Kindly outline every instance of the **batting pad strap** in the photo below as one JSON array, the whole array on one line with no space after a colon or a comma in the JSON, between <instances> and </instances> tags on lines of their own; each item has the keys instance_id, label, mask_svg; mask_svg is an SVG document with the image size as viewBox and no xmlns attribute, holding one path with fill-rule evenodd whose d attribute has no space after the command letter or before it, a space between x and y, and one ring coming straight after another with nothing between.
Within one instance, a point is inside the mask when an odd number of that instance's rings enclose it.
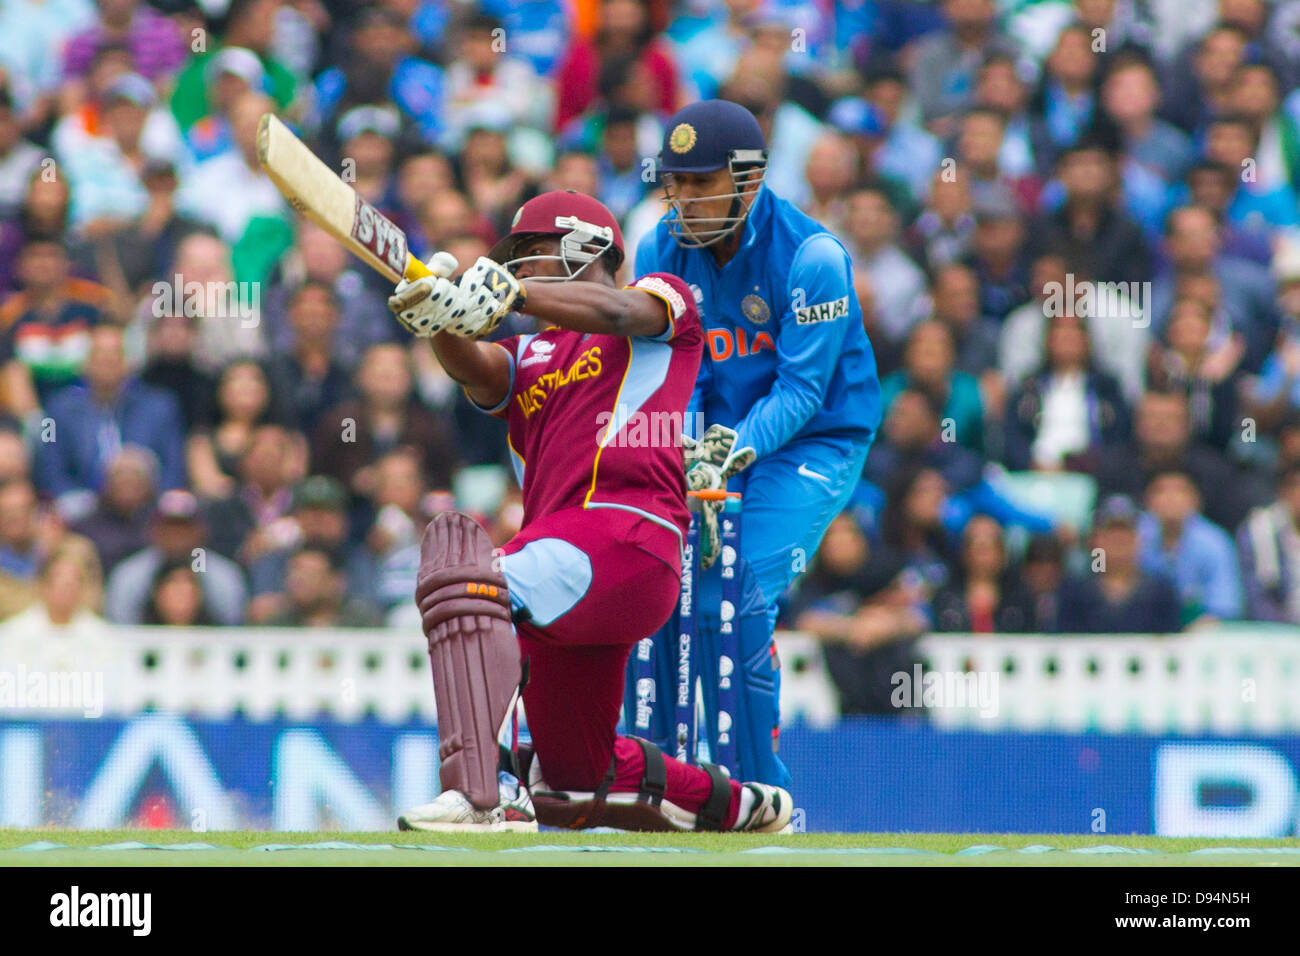
<instances>
[{"instance_id":1,"label":"batting pad strap","mask_svg":"<svg viewBox=\"0 0 1300 956\"><path fill-rule=\"evenodd\" d=\"M641 748L644 760L644 770L638 793L638 800L649 803L653 806L660 806L666 792L667 780L666 766L662 752L655 744L635 736L629 738L636 742Z\"/></svg>"},{"instance_id":2,"label":"batting pad strap","mask_svg":"<svg viewBox=\"0 0 1300 956\"><path fill-rule=\"evenodd\" d=\"M594 794L595 801L600 802L605 801L615 780L617 771L617 761L615 753L611 753L611 757L609 766L605 775Z\"/></svg>"},{"instance_id":3,"label":"batting pad strap","mask_svg":"<svg viewBox=\"0 0 1300 956\"><path fill-rule=\"evenodd\" d=\"M702 763L698 766L709 774L711 788L710 793L704 804L697 813L695 830L723 831L725 819L730 806L731 794L730 779L718 765L710 763Z\"/></svg>"},{"instance_id":4,"label":"batting pad strap","mask_svg":"<svg viewBox=\"0 0 1300 956\"><path fill-rule=\"evenodd\" d=\"M432 570L426 570L420 575L417 587L417 597L425 627L431 627L456 617L482 615L511 623L512 613L508 592L503 576L499 577L478 566L456 566Z\"/></svg>"}]
</instances>

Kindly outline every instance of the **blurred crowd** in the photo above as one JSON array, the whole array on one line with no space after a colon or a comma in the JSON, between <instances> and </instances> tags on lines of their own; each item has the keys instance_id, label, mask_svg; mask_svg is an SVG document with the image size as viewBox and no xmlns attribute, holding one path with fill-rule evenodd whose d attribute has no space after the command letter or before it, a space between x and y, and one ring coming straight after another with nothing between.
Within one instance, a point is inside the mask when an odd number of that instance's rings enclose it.
<instances>
[{"instance_id":1,"label":"blurred crowd","mask_svg":"<svg viewBox=\"0 0 1300 956\"><path fill-rule=\"evenodd\" d=\"M880 369L886 414L852 508L839 517L786 608L785 623L821 637L856 668L926 632L1165 632L1235 621L1300 622L1300 0L383 0L3 0L0 16L0 611L0 629L93 620L174 625L400 626L412 622L419 533L432 513L455 506L477 512L500 544L518 530L523 508L508 475L502 424L475 412L423 343L410 341L386 311L387 283L288 207L255 161L258 117L273 110L357 190L405 230L416 255L448 250L466 267L505 231L518 205L544 189L571 188L599 197L620 218L630 251L665 211L653 165L668 114L695 98L723 96L756 114L771 146L766 184L839 235L855 262L856 289Z\"/></svg>"}]
</instances>

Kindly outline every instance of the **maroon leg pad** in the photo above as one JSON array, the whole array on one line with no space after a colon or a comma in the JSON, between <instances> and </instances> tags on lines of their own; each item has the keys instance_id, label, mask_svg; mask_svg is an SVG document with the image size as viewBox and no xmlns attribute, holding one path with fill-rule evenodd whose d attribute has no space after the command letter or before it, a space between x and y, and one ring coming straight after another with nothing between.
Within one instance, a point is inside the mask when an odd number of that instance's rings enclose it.
<instances>
[{"instance_id":1,"label":"maroon leg pad","mask_svg":"<svg viewBox=\"0 0 1300 956\"><path fill-rule=\"evenodd\" d=\"M520 650L511 621L511 608L504 574L495 563L491 541L485 530L469 516L458 512L439 513L427 526L422 542L416 597L428 643L435 686L442 788L461 791L476 808L489 809L499 802L497 774L499 758L497 738L518 691L522 675Z\"/></svg>"}]
</instances>

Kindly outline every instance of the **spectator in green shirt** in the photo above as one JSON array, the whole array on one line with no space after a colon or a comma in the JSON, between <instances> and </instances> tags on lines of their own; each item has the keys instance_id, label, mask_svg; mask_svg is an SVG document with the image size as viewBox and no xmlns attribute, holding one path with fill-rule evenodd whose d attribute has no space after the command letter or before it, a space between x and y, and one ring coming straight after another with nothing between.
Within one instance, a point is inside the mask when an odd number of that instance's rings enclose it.
<instances>
[{"instance_id":1,"label":"spectator in green shirt","mask_svg":"<svg viewBox=\"0 0 1300 956\"><path fill-rule=\"evenodd\" d=\"M207 49L194 49L196 55L179 74L171 101L172 112L183 131L188 131L190 127L214 112L210 99L211 87L207 69L210 59L225 47L237 47L250 50L257 55L265 71L264 89L281 110L288 109L294 101L297 83L293 74L271 55L274 18L277 4L274 0L232 0L218 41L210 30L206 36ZM198 42L197 38L192 41L192 50Z\"/></svg>"}]
</instances>

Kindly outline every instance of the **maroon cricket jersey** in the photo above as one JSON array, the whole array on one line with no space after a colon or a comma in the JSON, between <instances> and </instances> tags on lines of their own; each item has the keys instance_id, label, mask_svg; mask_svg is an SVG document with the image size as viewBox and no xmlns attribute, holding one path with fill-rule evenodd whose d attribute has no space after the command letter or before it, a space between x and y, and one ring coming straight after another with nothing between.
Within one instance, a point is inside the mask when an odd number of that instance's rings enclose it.
<instances>
[{"instance_id":1,"label":"maroon cricket jersey","mask_svg":"<svg viewBox=\"0 0 1300 956\"><path fill-rule=\"evenodd\" d=\"M670 322L661 336L632 338L551 328L540 333L510 337L497 342L511 357L511 388L504 402L487 412L506 419L512 463L524 497L524 526L542 516L566 509L616 508L639 514L670 532L645 542L669 563L677 563L688 522L680 436L702 356L702 330L690 288L676 276L653 272L630 285L664 301Z\"/></svg>"}]
</instances>

